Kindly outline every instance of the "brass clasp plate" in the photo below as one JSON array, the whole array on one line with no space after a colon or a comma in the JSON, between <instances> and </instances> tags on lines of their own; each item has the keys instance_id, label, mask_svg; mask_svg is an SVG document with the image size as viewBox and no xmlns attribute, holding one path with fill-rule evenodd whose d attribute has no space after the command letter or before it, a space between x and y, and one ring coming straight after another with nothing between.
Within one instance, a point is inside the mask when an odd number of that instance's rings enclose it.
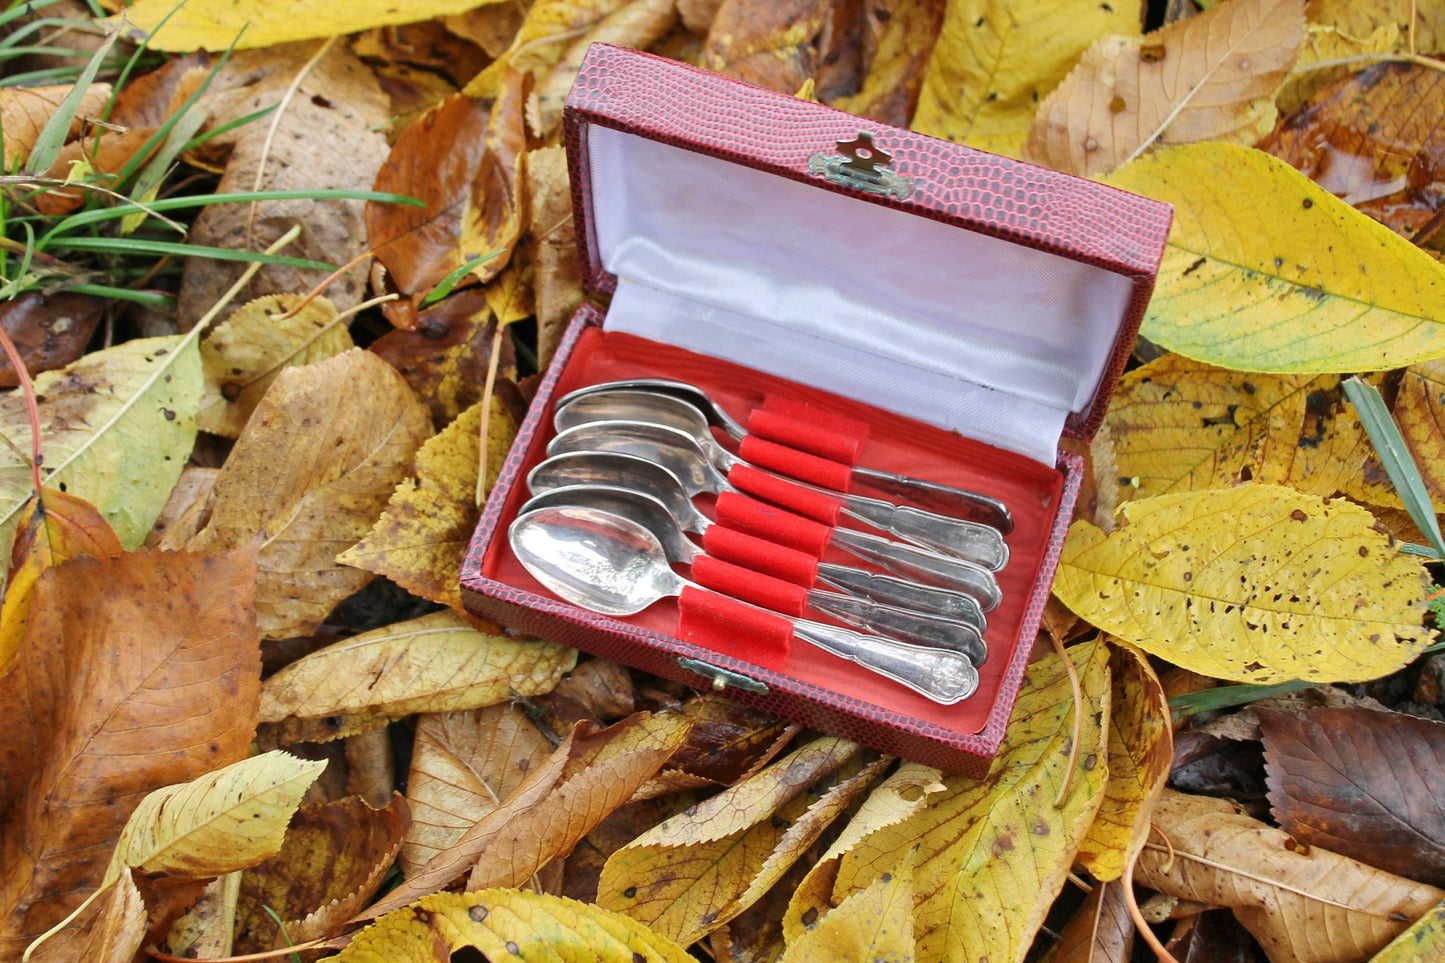
<instances>
[{"instance_id":1,"label":"brass clasp plate","mask_svg":"<svg viewBox=\"0 0 1445 963\"><path fill-rule=\"evenodd\" d=\"M709 679L714 690L721 691L729 686L754 693L766 693L770 690L766 684L732 671L718 667L702 661L678 656L676 661L684 669Z\"/></svg>"},{"instance_id":2,"label":"brass clasp plate","mask_svg":"<svg viewBox=\"0 0 1445 963\"><path fill-rule=\"evenodd\" d=\"M833 182L871 193L906 198L912 193L914 184L913 178L886 169L891 162L891 156L876 146L871 132L861 131L854 140L837 142L838 155L829 156L823 152L814 153L809 160L809 171Z\"/></svg>"}]
</instances>

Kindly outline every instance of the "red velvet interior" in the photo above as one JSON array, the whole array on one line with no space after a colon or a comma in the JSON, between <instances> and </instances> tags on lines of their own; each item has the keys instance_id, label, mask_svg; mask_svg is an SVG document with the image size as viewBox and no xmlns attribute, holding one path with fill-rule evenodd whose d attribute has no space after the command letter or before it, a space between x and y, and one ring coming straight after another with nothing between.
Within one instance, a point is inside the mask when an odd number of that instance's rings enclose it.
<instances>
[{"instance_id":1,"label":"red velvet interior","mask_svg":"<svg viewBox=\"0 0 1445 963\"><path fill-rule=\"evenodd\" d=\"M991 654L982 667L979 694L953 707L939 705L891 681L803 643L794 644L777 671L870 704L877 705L959 733L979 732L985 725L1002 675L1014 650L1027 603L1046 554L1049 537L1065 479L1056 468L851 400L746 368L633 336L591 327L583 331L563 371L553 398L590 384L624 378L661 377L690 382L706 392L742 423L770 392L871 424L858 464L974 490L1000 499L1011 508L1016 526L1007 539L1012 560L999 576L1004 602L990 614L986 640ZM492 538L483 561L483 575L542 596L555 597L526 573L503 537ZM524 475L543 458L552 430L544 428L532 441L517 484L509 490L499 535L528 496ZM675 600L666 599L625 621L666 634L677 635L678 611ZM834 548L826 560L856 567L864 563ZM717 648L735 656L744 654L720 632ZM545 404L544 423L550 424L552 398L538 398L535 404ZM711 515L709 496L698 502ZM735 450L736 446L718 432L719 439Z\"/></svg>"}]
</instances>

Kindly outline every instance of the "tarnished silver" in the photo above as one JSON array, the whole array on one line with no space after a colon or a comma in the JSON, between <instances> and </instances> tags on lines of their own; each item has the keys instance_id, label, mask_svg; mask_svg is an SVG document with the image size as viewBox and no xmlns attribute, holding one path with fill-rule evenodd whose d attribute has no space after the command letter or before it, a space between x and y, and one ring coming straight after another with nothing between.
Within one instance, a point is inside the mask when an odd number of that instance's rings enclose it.
<instances>
[{"instance_id":1,"label":"tarnished silver","mask_svg":"<svg viewBox=\"0 0 1445 963\"><path fill-rule=\"evenodd\" d=\"M982 664L987 654L986 646L978 631L968 624L869 602L845 594L809 588L804 598L810 607L857 628L911 644L949 649L963 653L977 666ZM598 509L640 524L656 538L669 563L691 565L706 554L684 535L677 521L661 502L647 494L622 488L593 485L574 485L553 489L533 496L519 511L519 516L541 508L573 506Z\"/></svg>"},{"instance_id":2,"label":"tarnished silver","mask_svg":"<svg viewBox=\"0 0 1445 963\"><path fill-rule=\"evenodd\" d=\"M580 425L558 433L548 445L548 455L584 451L607 451L634 455L660 465L677 478L690 498L703 493L719 494L736 491L687 434L662 426L620 421ZM976 563L850 529L832 528L832 543L855 555L911 580L964 592L975 598L984 612L992 611L1002 599L994 573Z\"/></svg>"},{"instance_id":3,"label":"tarnished silver","mask_svg":"<svg viewBox=\"0 0 1445 963\"><path fill-rule=\"evenodd\" d=\"M576 507L540 508L514 519L508 534L517 559L543 585L574 604L608 615L632 615L665 597L677 595L693 584L672 571L656 538L638 523L596 509ZM978 687L978 672L969 658L955 651L917 646L806 620L789 618L795 637L889 678L941 704L952 705L972 695Z\"/></svg>"},{"instance_id":4,"label":"tarnished silver","mask_svg":"<svg viewBox=\"0 0 1445 963\"><path fill-rule=\"evenodd\" d=\"M564 486L595 485L619 487L645 494L657 500L678 527L693 534L704 535L714 522L697 509L677 478L661 466L630 454L594 451L555 454L534 467L528 477L529 490L535 495ZM980 634L987 630L987 620L977 599L963 592L819 560L816 571L819 580L832 587L873 602L969 624Z\"/></svg>"},{"instance_id":5,"label":"tarnished silver","mask_svg":"<svg viewBox=\"0 0 1445 963\"><path fill-rule=\"evenodd\" d=\"M861 466L853 466L854 477L880 490L994 527L1006 536L1012 531L1013 521L1007 505L996 498L961 488ZM643 390L668 395L685 401L701 411L708 423L719 428L739 442L748 434L747 430L701 389L685 382L666 379L639 378L617 380L584 387L573 391L557 400L559 408L583 396L617 390Z\"/></svg>"}]
</instances>

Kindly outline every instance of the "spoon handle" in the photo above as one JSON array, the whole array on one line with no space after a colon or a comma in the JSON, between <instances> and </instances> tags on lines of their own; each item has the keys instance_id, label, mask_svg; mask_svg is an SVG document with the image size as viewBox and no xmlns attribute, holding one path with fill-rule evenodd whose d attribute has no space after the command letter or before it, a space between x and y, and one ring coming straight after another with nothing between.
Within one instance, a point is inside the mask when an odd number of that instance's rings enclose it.
<instances>
[{"instance_id":1,"label":"spoon handle","mask_svg":"<svg viewBox=\"0 0 1445 963\"><path fill-rule=\"evenodd\" d=\"M812 608L855 627L882 636L915 645L961 652L976 666L981 665L987 656L987 648L979 633L968 624L878 604L854 597L827 591L815 590L807 593L806 600Z\"/></svg>"},{"instance_id":2,"label":"spoon handle","mask_svg":"<svg viewBox=\"0 0 1445 963\"><path fill-rule=\"evenodd\" d=\"M818 581L857 597L877 603L966 623L973 626L979 633L986 631L987 621L977 600L965 593L921 584L898 577L831 563L817 562L816 569Z\"/></svg>"},{"instance_id":3,"label":"spoon handle","mask_svg":"<svg viewBox=\"0 0 1445 963\"><path fill-rule=\"evenodd\" d=\"M837 656L872 670L944 705L951 705L966 699L976 691L979 679L977 669L968 657L956 651L921 647L805 620L794 621L794 635Z\"/></svg>"},{"instance_id":4,"label":"spoon handle","mask_svg":"<svg viewBox=\"0 0 1445 963\"><path fill-rule=\"evenodd\" d=\"M984 612L992 611L1003 598L996 580L991 572L963 560L940 555L908 545L848 529L834 529L832 536L833 543L847 551L907 579L964 592L976 599Z\"/></svg>"},{"instance_id":5,"label":"spoon handle","mask_svg":"<svg viewBox=\"0 0 1445 963\"><path fill-rule=\"evenodd\" d=\"M853 477L878 489L913 501L940 507L941 502L955 507L963 519L993 527L1005 536L1013 530L1013 519L1007 505L998 499L975 492L931 481L860 466L853 468Z\"/></svg>"}]
</instances>

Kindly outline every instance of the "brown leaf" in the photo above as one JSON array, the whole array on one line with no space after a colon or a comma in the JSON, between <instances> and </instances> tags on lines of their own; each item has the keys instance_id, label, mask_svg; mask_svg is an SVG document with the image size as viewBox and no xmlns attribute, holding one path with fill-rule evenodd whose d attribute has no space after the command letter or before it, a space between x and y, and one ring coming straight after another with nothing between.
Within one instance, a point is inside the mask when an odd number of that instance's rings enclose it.
<instances>
[{"instance_id":1,"label":"brown leaf","mask_svg":"<svg viewBox=\"0 0 1445 963\"><path fill-rule=\"evenodd\" d=\"M337 44L311 69L281 115L274 138L270 134L272 117L231 130L222 142L235 144L217 191L249 191L258 187L264 190L369 189L386 156L386 138L373 130L389 117L387 100L373 76L345 44ZM198 216L189 236L192 244L253 251L262 251L295 224L302 224L302 236L282 253L339 266L366 250L362 201L301 199L207 206ZM213 127L279 102L316 49L316 44L295 44L235 53L204 99ZM185 259L177 314L183 330L192 326L243 273L245 263L196 257ZM265 265L234 302L240 304L266 294L307 293L329 273ZM360 303L368 273L365 258L322 292L342 311Z\"/></svg>"},{"instance_id":2,"label":"brown leaf","mask_svg":"<svg viewBox=\"0 0 1445 963\"><path fill-rule=\"evenodd\" d=\"M187 544L208 520L210 501L220 469L187 465L144 543L148 547L176 548Z\"/></svg>"},{"instance_id":3,"label":"brown leaf","mask_svg":"<svg viewBox=\"0 0 1445 963\"><path fill-rule=\"evenodd\" d=\"M576 700L602 719L615 720L632 714L635 710L633 687L629 669L615 662L600 658L594 658L578 665L576 669L559 683L553 693Z\"/></svg>"},{"instance_id":4,"label":"brown leaf","mask_svg":"<svg viewBox=\"0 0 1445 963\"><path fill-rule=\"evenodd\" d=\"M1405 63L1378 63L1321 91L1258 146L1281 158L1329 191L1408 237L1442 205L1438 181L1445 162L1445 74L1436 69Z\"/></svg>"},{"instance_id":5,"label":"brown leaf","mask_svg":"<svg viewBox=\"0 0 1445 963\"><path fill-rule=\"evenodd\" d=\"M487 65L488 58L476 43L448 27L439 19L427 19L412 23L374 28L358 35L353 42L357 55L372 63L378 62L408 65L445 76L455 85L465 84Z\"/></svg>"},{"instance_id":6,"label":"brown leaf","mask_svg":"<svg viewBox=\"0 0 1445 963\"><path fill-rule=\"evenodd\" d=\"M430 429L428 415L393 368L369 352L353 350L317 364L283 370L256 409L216 481L209 522L187 546L196 551L219 551L262 538L256 602L258 624L264 638L284 638L307 634L317 629L336 603L370 582L371 574L336 564L335 556L357 542L370 530ZM365 403L338 404L338 399L365 399Z\"/></svg>"},{"instance_id":7,"label":"brown leaf","mask_svg":"<svg viewBox=\"0 0 1445 963\"><path fill-rule=\"evenodd\" d=\"M781 0L775 3L759 4L744 0L724 0L713 21L707 38L705 66L709 69L780 92L792 94L814 75L818 61L818 41L828 22L831 6L822 0Z\"/></svg>"},{"instance_id":8,"label":"brown leaf","mask_svg":"<svg viewBox=\"0 0 1445 963\"><path fill-rule=\"evenodd\" d=\"M730 786L760 770L785 748L797 731L773 717L759 713L710 693L702 696L696 708L696 721L685 742L654 781L641 789L638 795L645 797L685 787Z\"/></svg>"},{"instance_id":9,"label":"brown leaf","mask_svg":"<svg viewBox=\"0 0 1445 963\"><path fill-rule=\"evenodd\" d=\"M526 13L526 6L521 3L486 3L462 14L442 17L441 21L450 31L476 44L491 58L499 58L505 53L522 24Z\"/></svg>"},{"instance_id":10,"label":"brown leaf","mask_svg":"<svg viewBox=\"0 0 1445 963\"><path fill-rule=\"evenodd\" d=\"M157 128L170 118L203 83L211 65L211 58L202 50L188 55L172 59L155 70L130 78L116 97L109 121L128 127Z\"/></svg>"},{"instance_id":11,"label":"brown leaf","mask_svg":"<svg viewBox=\"0 0 1445 963\"><path fill-rule=\"evenodd\" d=\"M1099 882L1061 931L1052 963L1127 963L1130 959L1136 933L1125 902L1122 881Z\"/></svg>"},{"instance_id":12,"label":"brown leaf","mask_svg":"<svg viewBox=\"0 0 1445 963\"><path fill-rule=\"evenodd\" d=\"M130 813L152 789L191 778L247 756L255 727L260 659L251 607L256 551L249 547L237 552L207 556L141 551L104 560L79 559L53 569L38 581L23 653L0 685L0 717L8 737L0 744L0 800L5 800L5 831L0 838L0 955L14 959L29 941L75 908L102 879L114 844ZM61 933L57 949L75 938Z\"/></svg>"},{"instance_id":13,"label":"brown leaf","mask_svg":"<svg viewBox=\"0 0 1445 963\"><path fill-rule=\"evenodd\" d=\"M559 146L530 151L526 157L526 169L531 207L530 216L531 260L534 266L537 327L537 351L540 366L548 364L572 316L583 301L583 295L565 150Z\"/></svg>"},{"instance_id":14,"label":"brown leaf","mask_svg":"<svg viewBox=\"0 0 1445 963\"><path fill-rule=\"evenodd\" d=\"M390 113L394 119L387 129L388 141L393 144L397 138L447 97L458 93L458 87L442 77L432 72L396 62L373 63L372 70L388 98Z\"/></svg>"},{"instance_id":15,"label":"brown leaf","mask_svg":"<svg viewBox=\"0 0 1445 963\"><path fill-rule=\"evenodd\" d=\"M374 894L394 860L411 823L406 799L397 794L386 808L373 809L356 796L320 806L303 806L293 819L280 852L243 874L236 912L238 926L234 952L238 954L268 950L289 943L297 943L330 935ZM285 922L279 926L266 908Z\"/></svg>"},{"instance_id":16,"label":"brown leaf","mask_svg":"<svg viewBox=\"0 0 1445 963\"><path fill-rule=\"evenodd\" d=\"M130 963L142 946L146 932L147 913L142 896L127 866L98 905L98 912L92 920L78 920L77 924L87 935L77 958L92 963ZM43 960L54 954L54 950L43 949L33 960Z\"/></svg>"},{"instance_id":17,"label":"brown leaf","mask_svg":"<svg viewBox=\"0 0 1445 963\"><path fill-rule=\"evenodd\" d=\"M3 162L6 171L14 170L18 162L23 166L41 132L62 101L72 91L72 84L34 87L10 86L0 89L0 130L4 131ZM76 137L80 132L85 117L100 115L106 102L111 98L111 84L92 84L86 91L72 120L67 137Z\"/></svg>"},{"instance_id":18,"label":"brown leaf","mask_svg":"<svg viewBox=\"0 0 1445 963\"><path fill-rule=\"evenodd\" d=\"M101 179L111 178L132 162L142 163L160 148L158 142L143 156L139 155L156 130L148 128L132 128L124 131L103 131L98 138L89 134L64 146L46 174L50 178L63 181L71 175L77 163L87 166ZM43 215L57 217L80 208L91 192L79 187L56 187L35 197L35 206Z\"/></svg>"},{"instance_id":19,"label":"brown leaf","mask_svg":"<svg viewBox=\"0 0 1445 963\"><path fill-rule=\"evenodd\" d=\"M1151 148L1213 140L1252 144L1275 123L1274 94L1295 60L1304 37L1303 0L1234 0L1140 38L1106 36L1095 42L1067 78L1044 100L1031 126L1022 156L1025 160L1084 176L1106 173Z\"/></svg>"},{"instance_id":20,"label":"brown leaf","mask_svg":"<svg viewBox=\"0 0 1445 963\"><path fill-rule=\"evenodd\" d=\"M1384 711L1357 707L1314 710L1302 713L1259 710L1273 812L1280 825L1304 845L1321 846L1401 876L1445 887L1445 800L1438 788L1445 785L1445 723Z\"/></svg>"},{"instance_id":21,"label":"brown leaf","mask_svg":"<svg viewBox=\"0 0 1445 963\"><path fill-rule=\"evenodd\" d=\"M887 23L861 89L856 93L829 102L839 109L900 127L907 126L917 105L925 71L942 26L946 5L944 0L899 0Z\"/></svg>"},{"instance_id":22,"label":"brown leaf","mask_svg":"<svg viewBox=\"0 0 1445 963\"><path fill-rule=\"evenodd\" d=\"M64 292L46 295L26 291L14 299L0 303L0 322L18 350L27 370L32 376L40 372L63 367L81 356L104 312L107 303L95 297ZM16 387L19 382L8 356L0 356L0 388Z\"/></svg>"},{"instance_id":23,"label":"brown leaf","mask_svg":"<svg viewBox=\"0 0 1445 963\"><path fill-rule=\"evenodd\" d=\"M374 729L345 738L345 754L347 766L347 794L361 798L373 810L386 807L397 785L392 744L389 731L385 729Z\"/></svg>"},{"instance_id":24,"label":"brown leaf","mask_svg":"<svg viewBox=\"0 0 1445 963\"><path fill-rule=\"evenodd\" d=\"M1412 922L1445 896L1444 891L1378 870L1320 848L1298 853L1288 834L1240 814L1226 801L1166 791L1154 812L1154 824L1172 845L1172 851L1157 843L1149 844L1141 856L1135 877L1139 883L1180 898L1232 907L1237 918L1259 941L1274 963L1353 963L1369 958Z\"/></svg>"}]
</instances>

